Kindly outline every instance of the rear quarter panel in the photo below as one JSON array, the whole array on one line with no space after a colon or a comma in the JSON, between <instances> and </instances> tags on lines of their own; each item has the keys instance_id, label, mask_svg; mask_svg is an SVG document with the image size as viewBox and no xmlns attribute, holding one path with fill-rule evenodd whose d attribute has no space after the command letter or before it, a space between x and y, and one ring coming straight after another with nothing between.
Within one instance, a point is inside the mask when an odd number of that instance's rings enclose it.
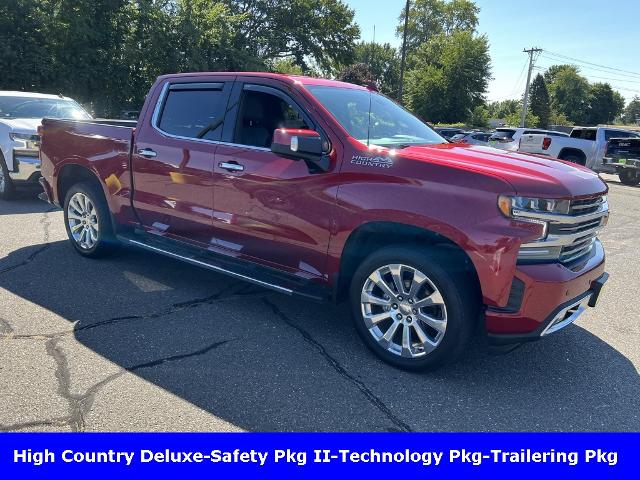
<instances>
[{"instance_id":1,"label":"rear quarter panel","mask_svg":"<svg viewBox=\"0 0 640 480\"><path fill-rule=\"evenodd\" d=\"M40 152L42 164L42 175L51 187L53 196L52 200L62 206L65 198L60 198L59 183L60 175L64 168L73 165L83 167L92 172L101 183L110 210L118 223L128 223L133 217L131 205L132 180L129 167L133 128L85 122L45 119L41 131L41 145Z\"/></svg>"}]
</instances>

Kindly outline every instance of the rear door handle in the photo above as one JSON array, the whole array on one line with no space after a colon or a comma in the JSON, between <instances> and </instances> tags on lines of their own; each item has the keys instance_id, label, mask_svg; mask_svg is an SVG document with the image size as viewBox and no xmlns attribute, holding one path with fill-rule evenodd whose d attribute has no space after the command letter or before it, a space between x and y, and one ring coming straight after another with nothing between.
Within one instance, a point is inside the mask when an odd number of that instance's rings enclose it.
<instances>
[{"instance_id":1,"label":"rear door handle","mask_svg":"<svg viewBox=\"0 0 640 480\"><path fill-rule=\"evenodd\" d=\"M220 168L225 169L229 171L244 171L244 166L237 163L237 162L233 161L231 162L220 162L219 165Z\"/></svg>"},{"instance_id":2,"label":"rear door handle","mask_svg":"<svg viewBox=\"0 0 640 480\"><path fill-rule=\"evenodd\" d=\"M157 154L154 150L147 148L143 148L145 149L140 149L136 152L140 155L149 158L154 158L158 155Z\"/></svg>"}]
</instances>

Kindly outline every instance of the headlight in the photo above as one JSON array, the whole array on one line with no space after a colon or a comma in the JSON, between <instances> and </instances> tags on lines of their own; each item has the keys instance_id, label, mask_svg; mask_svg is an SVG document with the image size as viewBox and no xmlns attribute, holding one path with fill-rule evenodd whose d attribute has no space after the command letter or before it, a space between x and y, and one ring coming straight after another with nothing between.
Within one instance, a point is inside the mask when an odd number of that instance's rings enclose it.
<instances>
[{"instance_id":1,"label":"headlight","mask_svg":"<svg viewBox=\"0 0 640 480\"><path fill-rule=\"evenodd\" d=\"M569 212L570 200L560 200L501 195L498 199L498 207L505 216L512 218L517 218L524 214L528 217L532 214L566 214Z\"/></svg>"},{"instance_id":2,"label":"headlight","mask_svg":"<svg viewBox=\"0 0 640 480\"><path fill-rule=\"evenodd\" d=\"M40 139L39 135L33 134L21 133L13 132L9 134L10 138L14 141L20 141L26 143L27 148L32 149L37 149L39 144Z\"/></svg>"}]
</instances>

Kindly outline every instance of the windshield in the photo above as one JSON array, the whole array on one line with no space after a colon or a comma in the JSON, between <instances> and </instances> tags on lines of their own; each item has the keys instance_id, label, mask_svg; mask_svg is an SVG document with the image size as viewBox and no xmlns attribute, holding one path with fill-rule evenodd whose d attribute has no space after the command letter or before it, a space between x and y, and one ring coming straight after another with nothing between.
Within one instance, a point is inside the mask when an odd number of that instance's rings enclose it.
<instances>
[{"instance_id":1,"label":"windshield","mask_svg":"<svg viewBox=\"0 0 640 480\"><path fill-rule=\"evenodd\" d=\"M21 118L35 118L78 119L91 119L90 115L78 104L72 100L43 98L25 97L0 97L0 118L16 119Z\"/></svg>"},{"instance_id":2,"label":"windshield","mask_svg":"<svg viewBox=\"0 0 640 480\"><path fill-rule=\"evenodd\" d=\"M347 131L353 137L364 144L371 145L401 148L412 145L437 144L448 143L441 136L413 115L388 98L375 92L365 90L319 86L307 86L308 90L313 94Z\"/></svg>"}]
</instances>

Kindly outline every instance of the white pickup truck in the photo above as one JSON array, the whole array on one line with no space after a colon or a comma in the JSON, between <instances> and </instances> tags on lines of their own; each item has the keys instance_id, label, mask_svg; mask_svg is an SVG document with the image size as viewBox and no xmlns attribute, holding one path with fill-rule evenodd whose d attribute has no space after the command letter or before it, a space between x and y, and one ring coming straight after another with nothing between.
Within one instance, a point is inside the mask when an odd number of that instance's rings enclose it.
<instances>
[{"instance_id":1,"label":"white pickup truck","mask_svg":"<svg viewBox=\"0 0 640 480\"><path fill-rule=\"evenodd\" d=\"M569 137L559 137L542 134L528 134L521 136L518 151L548 156L576 163L587 167L597 172L610 173L616 173L616 169L602 160L606 152L607 142L613 138L640 138L640 132L636 132L627 130L608 127L575 127Z\"/></svg>"},{"instance_id":2,"label":"white pickup truck","mask_svg":"<svg viewBox=\"0 0 640 480\"><path fill-rule=\"evenodd\" d=\"M0 199L7 200L13 196L16 187L31 185L37 185L40 175L39 140L37 129L43 118L91 119L91 117L80 105L70 98L62 96L14 91L0 91Z\"/></svg>"}]
</instances>

